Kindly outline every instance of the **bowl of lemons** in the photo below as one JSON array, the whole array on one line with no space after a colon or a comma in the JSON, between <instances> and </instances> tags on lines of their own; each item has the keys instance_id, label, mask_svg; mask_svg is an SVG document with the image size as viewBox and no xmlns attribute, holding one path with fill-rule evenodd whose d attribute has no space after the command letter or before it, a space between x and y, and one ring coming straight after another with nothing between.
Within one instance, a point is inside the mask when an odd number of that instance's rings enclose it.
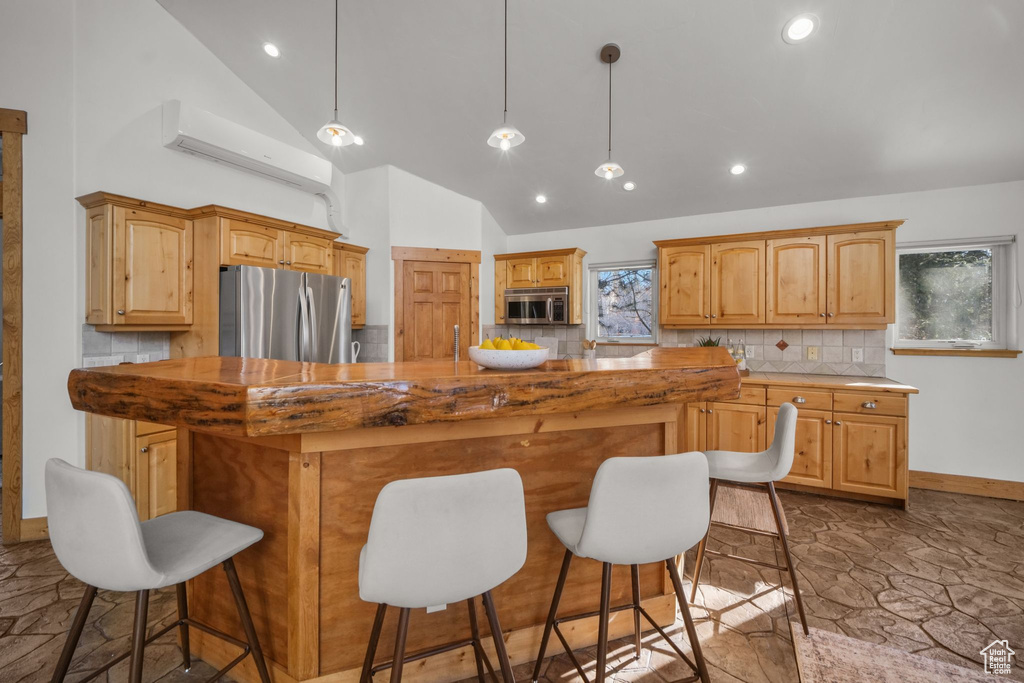
<instances>
[{"instance_id":1,"label":"bowl of lemons","mask_svg":"<svg viewBox=\"0 0 1024 683\"><path fill-rule=\"evenodd\" d=\"M492 369L507 370L527 369L536 367L544 363L548 358L548 348L544 347L512 337L506 339L499 337L495 339L487 339L478 346L469 346L469 356L472 361L484 367Z\"/></svg>"}]
</instances>

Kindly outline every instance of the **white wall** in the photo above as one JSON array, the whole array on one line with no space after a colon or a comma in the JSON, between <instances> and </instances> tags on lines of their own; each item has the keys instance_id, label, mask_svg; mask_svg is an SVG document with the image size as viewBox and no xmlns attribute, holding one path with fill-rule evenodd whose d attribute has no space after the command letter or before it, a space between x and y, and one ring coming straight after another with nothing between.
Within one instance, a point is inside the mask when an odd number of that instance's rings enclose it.
<instances>
[{"instance_id":1,"label":"white wall","mask_svg":"<svg viewBox=\"0 0 1024 683\"><path fill-rule=\"evenodd\" d=\"M1018 242L1024 240L1024 181L990 185L820 202L543 233L508 236L507 249L514 252L578 246L588 252L587 261L592 263L652 258L657 254L651 240L906 218L906 223L897 230L897 243L971 236L1017 235ZM887 375L918 387L922 393L911 398L910 438L910 468L924 471L1024 481L1024 419L1024 359L981 359L902 356L887 355ZM1018 343L1024 342L1024 310L1018 317ZM1018 248L1019 272L1024 273L1024 249Z\"/></svg>"},{"instance_id":2,"label":"white wall","mask_svg":"<svg viewBox=\"0 0 1024 683\"><path fill-rule=\"evenodd\" d=\"M486 207L481 205L482 242L481 249L482 260L480 270L480 321L482 326L495 324L494 305L494 254L507 253L508 238Z\"/></svg>"},{"instance_id":3,"label":"white wall","mask_svg":"<svg viewBox=\"0 0 1024 683\"><path fill-rule=\"evenodd\" d=\"M393 298L389 297L391 260L390 255L389 173L388 165L345 175L345 187L346 193L343 212L344 224L350 232L350 239L355 244L368 247L366 295L367 304L366 325L389 325Z\"/></svg>"}]
</instances>

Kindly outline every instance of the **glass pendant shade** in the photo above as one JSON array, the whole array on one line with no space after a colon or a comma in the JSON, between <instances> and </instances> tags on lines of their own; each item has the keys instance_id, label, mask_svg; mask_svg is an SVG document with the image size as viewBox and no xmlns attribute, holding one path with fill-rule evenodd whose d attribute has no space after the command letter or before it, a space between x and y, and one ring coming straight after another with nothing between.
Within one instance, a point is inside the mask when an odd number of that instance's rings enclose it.
<instances>
[{"instance_id":1,"label":"glass pendant shade","mask_svg":"<svg viewBox=\"0 0 1024 683\"><path fill-rule=\"evenodd\" d=\"M525 141L525 136L513 126L507 125L503 125L495 130L490 136L487 141L489 146L501 149L506 150L519 145Z\"/></svg>"},{"instance_id":2,"label":"glass pendant shade","mask_svg":"<svg viewBox=\"0 0 1024 683\"><path fill-rule=\"evenodd\" d=\"M327 144L337 147L343 147L357 142L356 138L348 128L335 119L327 123L318 131L317 135L318 139Z\"/></svg>"},{"instance_id":3,"label":"glass pendant shade","mask_svg":"<svg viewBox=\"0 0 1024 683\"><path fill-rule=\"evenodd\" d=\"M618 164L610 159L605 162L595 169L595 175L602 178L610 180L614 178L618 178L624 174L624 169Z\"/></svg>"}]
</instances>

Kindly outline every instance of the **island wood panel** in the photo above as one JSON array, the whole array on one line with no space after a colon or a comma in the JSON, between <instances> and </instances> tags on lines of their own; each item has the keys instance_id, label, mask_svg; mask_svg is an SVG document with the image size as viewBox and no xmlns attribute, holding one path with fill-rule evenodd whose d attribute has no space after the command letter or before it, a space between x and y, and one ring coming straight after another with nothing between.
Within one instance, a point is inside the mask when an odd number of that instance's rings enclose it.
<instances>
[{"instance_id":1,"label":"island wood panel","mask_svg":"<svg viewBox=\"0 0 1024 683\"><path fill-rule=\"evenodd\" d=\"M826 236L808 236L795 238L766 240L766 323L822 323L826 316Z\"/></svg>"},{"instance_id":2,"label":"island wood panel","mask_svg":"<svg viewBox=\"0 0 1024 683\"><path fill-rule=\"evenodd\" d=\"M288 452L238 440L194 432L191 441L191 485L192 509L259 528L264 531L264 539L235 556L235 564L265 656L283 666L288 665L289 571L289 518L287 506L289 492L290 456ZM242 640L245 638L225 573L219 566L195 578L190 584L190 613L197 619Z\"/></svg>"},{"instance_id":3,"label":"island wood panel","mask_svg":"<svg viewBox=\"0 0 1024 683\"><path fill-rule=\"evenodd\" d=\"M609 456L664 455L666 428L677 429L674 422L597 428L534 434L515 434L455 441L443 441L322 453L321 464L320 675L359 668L376 607L358 600L358 557L366 535L377 494L392 479L413 476L438 476L506 467L515 468L523 478L528 528L528 554L524 568L493 592L503 631L516 631L544 623L564 549L547 527L545 516L549 511L586 506L596 468ZM413 652L469 636L469 625L465 603L429 615L420 609L412 612L407 652ZM560 608L561 615L590 611L599 607L601 564L593 560L575 559L572 566ZM662 563L641 568L641 588L644 599L671 592ZM390 610L378 649L378 662L392 658L397 610ZM613 580L613 605L629 600L630 584L628 567L616 567ZM536 653L536 645L518 656L517 661L527 661Z\"/></svg>"}]
</instances>

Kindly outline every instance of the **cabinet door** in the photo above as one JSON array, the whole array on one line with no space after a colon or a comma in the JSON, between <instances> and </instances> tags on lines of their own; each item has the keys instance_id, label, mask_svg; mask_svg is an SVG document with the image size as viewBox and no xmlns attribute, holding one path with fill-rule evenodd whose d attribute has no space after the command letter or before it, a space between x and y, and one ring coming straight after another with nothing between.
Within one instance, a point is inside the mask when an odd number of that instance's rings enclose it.
<instances>
[{"instance_id":1,"label":"cabinet door","mask_svg":"<svg viewBox=\"0 0 1024 683\"><path fill-rule=\"evenodd\" d=\"M341 261L340 276L351 279L352 295L352 327L361 327L365 326L366 306L366 254L341 250L335 250L335 259Z\"/></svg>"},{"instance_id":2,"label":"cabinet door","mask_svg":"<svg viewBox=\"0 0 1024 683\"><path fill-rule=\"evenodd\" d=\"M564 256L545 256L537 257L536 262L538 286L543 287L566 286L570 285L570 256L562 255Z\"/></svg>"},{"instance_id":3,"label":"cabinet door","mask_svg":"<svg viewBox=\"0 0 1024 683\"><path fill-rule=\"evenodd\" d=\"M706 434L707 430L707 404L703 402L686 404L685 442L682 449L687 452L707 450Z\"/></svg>"},{"instance_id":4,"label":"cabinet door","mask_svg":"<svg viewBox=\"0 0 1024 683\"><path fill-rule=\"evenodd\" d=\"M766 407L760 406L714 402L708 403L707 414L707 450L719 450L741 452L757 452L765 450L766 420Z\"/></svg>"},{"instance_id":5,"label":"cabinet door","mask_svg":"<svg viewBox=\"0 0 1024 683\"><path fill-rule=\"evenodd\" d=\"M286 232L284 239L285 268L305 272L325 274L331 274L333 263L333 246L328 239Z\"/></svg>"},{"instance_id":6,"label":"cabinet door","mask_svg":"<svg viewBox=\"0 0 1024 683\"><path fill-rule=\"evenodd\" d=\"M176 430L171 430L136 437L135 455L137 464L135 494L137 508L140 519L144 521L176 510Z\"/></svg>"},{"instance_id":7,"label":"cabinet door","mask_svg":"<svg viewBox=\"0 0 1024 683\"><path fill-rule=\"evenodd\" d=\"M783 481L792 483L831 489L833 460L832 453L832 412L800 409L797 418L794 461L789 474ZM775 428L779 407L768 408L767 443L772 443L775 435Z\"/></svg>"},{"instance_id":8,"label":"cabinet door","mask_svg":"<svg viewBox=\"0 0 1024 683\"><path fill-rule=\"evenodd\" d=\"M694 246L668 247L659 249L660 309L660 323L664 325L708 325L710 318L710 293L711 245L696 245Z\"/></svg>"},{"instance_id":9,"label":"cabinet door","mask_svg":"<svg viewBox=\"0 0 1024 683\"><path fill-rule=\"evenodd\" d=\"M895 259L893 231L886 231L830 235L827 239L828 257L827 269L828 285L827 308L827 322L845 324L885 324L894 322L895 288Z\"/></svg>"},{"instance_id":10,"label":"cabinet door","mask_svg":"<svg viewBox=\"0 0 1024 683\"><path fill-rule=\"evenodd\" d=\"M853 492L906 499L907 490L907 451L906 418L875 415L868 416L849 413L834 413L833 438L834 469L833 476L833 485L835 489Z\"/></svg>"},{"instance_id":11,"label":"cabinet door","mask_svg":"<svg viewBox=\"0 0 1024 683\"><path fill-rule=\"evenodd\" d=\"M138 210L114 207L113 300L116 308L112 324L165 324L188 325L192 323L193 274L192 267L193 221Z\"/></svg>"},{"instance_id":12,"label":"cabinet door","mask_svg":"<svg viewBox=\"0 0 1024 683\"><path fill-rule=\"evenodd\" d=\"M538 279L537 272L537 259L533 258L506 259L506 272L507 288L525 288L536 287Z\"/></svg>"},{"instance_id":13,"label":"cabinet door","mask_svg":"<svg viewBox=\"0 0 1024 683\"><path fill-rule=\"evenodd\" d=\"M711 245L712 261L711 304L711 324L718 325L764 324L765 318L764 273L765 255L765 240Z\"/></svg>"},{"instance_id":14,"label":"cabinet door","mask_svg":"<svg viewBox=\"0 0 1024 683\"><path fill-rule=\"evenodd\" d=\"M494 293L495 297L494 306L495 324L504 324L506 321L506 309L504 293L507 286L508 270L506 262L495 260L495 264Z\"/></svg>"},{"instance_id":15,"label":"cabinet door","mask_svg":"<svg viewBox=\"0 0 1024 683\"><path fill-rule=\"evenodd\" d=\"M826 314L826 236L813 236L785 239L767 240L766 245L766 322L786 324L815 324L825 322Z\"/></svg>"},{"instance_id":16,"label":"cabinet door","mask_svg":"<svg viewBox=\"0 0 1024 683\"><path fill-rule=\"evenodd\" d=\"M112 300L113 215L112 206L104 205L87 210L86 221L86 322L95 325L113 324L114 315Z\"/></svg>"},{"instance_id":17,"label":"cabinet door","mask_svg":"<svg viewBox=\"0 0 1024 683\"><path fill-rule=\"evenodd\" d=\"M249 265L270 268L277 268L284 265L284 236L281 230L255 225L232 219L221 219L221 265Z\"/></svg>"}]
</instances>

